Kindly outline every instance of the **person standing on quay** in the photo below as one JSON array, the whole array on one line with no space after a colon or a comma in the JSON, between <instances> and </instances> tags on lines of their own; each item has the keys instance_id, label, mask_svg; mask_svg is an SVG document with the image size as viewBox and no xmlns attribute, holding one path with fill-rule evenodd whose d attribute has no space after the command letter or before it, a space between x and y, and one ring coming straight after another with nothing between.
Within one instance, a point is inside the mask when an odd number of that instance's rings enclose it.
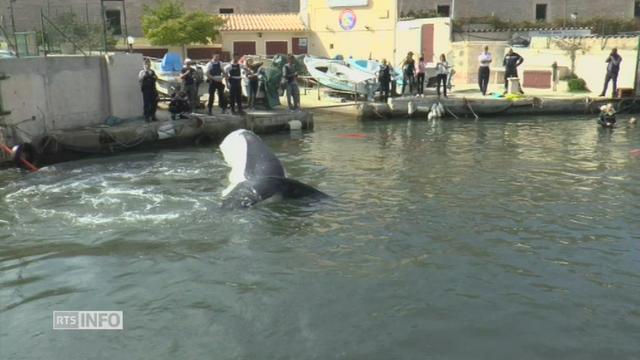
<instances>
[{"instance_id":1,"label":"person standing on quay","mask_svg":"<svg viewBox=\"0 0 640 360\"><path fill-rule=\"evenodd\" d=\"M223 82L223 74L222 63L219 59L219 54L214 54L211 61L208 64L206 70L206 76L209 83L209 87L208 91L209 95L208 104L208 114L211 115L216 91L218 95L219 106L224 114L226 111L226 98L224 94L225 86Z\"/></svg>"},{"instance_id":2,"label":"person standing on quay","mask_svg":"<svg viewBox=\"0 0 640 360\"><path fill-rule=\"evenodd\" d=\"M158 95L156 87L157 76L154 71L150 68L151 64L149 59L145 59L144 64L144 69L140 72L138 77L143 95L143 112L146 121L155 121L157 120L155 115L157 107L157 103Z\"/></svg>"},{"instance_id":3,"label":"person standing on quay","mask_svg":"<svg viewBox=\"0 0 640 360\"><path fill-rule=\"evenodd\" d=\"M403 83L402 88L401 95L404 95L406 85L410 85L409 86L410 95L413 91L413 85L415 81L415 61L413 58L413 52L409 51L406 57L401 64L403 75Z\"/></svg>"},{"instance_id":4,"label":"person standing on quay","mask_svg":"<svg viewBox=\"0 0 640 360\"><path fill-rule=\"evenodd\" d=\"M417 89L418 95L422 96L424 93L424 85L426 69L426 63L424 60L424 56L419 58L417 75L416 79L417 83Z\"/></svg>"},{"instance_id":5,"label":"person standing on quay","mask_svg":"<svg viewBox=\"0 0 640 360\"><path fill-rule=\"evenodd\" d=\"M185 61L185 65L182 70L180 77L182 81L182 90L186 93L189 100L190 108L190 112L193 113L197 107L197 103L198 101L197 97L196 70L192 67L193 61L187 58Z\"/></svg>"},{"instance_id":6,"label":"person standing on quay","mask_svg":"<svg viewBox=\"0 0 640 360\"><path fill-rule=\"evenodd\" d=\"M490 77L490 66L492 62L492 56L489 52L489 47L485 45L483 53L482 52L478 59L479 61L479 65L478 76L479 86L483 96L486 95L489 81Z\"/></svg>"},{"instance_id":7,"label":"person standing on quay","mask_svg":"<svg viewBox=\"0 0 640 360\"><path fill-rule=\"evenodd\" d=\"M230 92L231 104L231 110L233 114L236 114L236 109L239 114L244 114L242 107L242 74L243 66L239 62L239 55L234 53L233 58L233 62L227 66L226 71L226 76L228 80Z\"/></svg>"},{"instance_id":8,"label":"person standing on quay","mask_svg":"<svg viewBox=\"0 0 640 360\"><path fill-rule=\"evenodd\" d=\"M388 64L386 59L382 59L380 67L377 74L380 87L380 96L382 101L386 103L388 102L389 94L390 91L391 75L392 70L390 65Z\"/></svg>"},{"instance_id":9,"label":"person standing on quay","mask_svg":"<svg viewBox=\"0 0 640 360\"><path fill-rule=\"evenodd\" d=\"M517 68L524 62L524 58L518 54L514 52L511 47L503 59L503 65L505 68L505 73L504 77L505 85L505 94L508 90L508 84L509 86L508 78L518 78L518 73Z\"/></svg>"},{"instance_id":10,"label":"person standing on quay","mask_svg":"<svg viewBox=\"0 0 640 360\"><path fill-rule=\"evenodd\" d=\"M436 64L437 82L437 94L439 98L441 94L440 90L440 86L442 83L443 93L444 97L447 98L447 81L449 73L449 65L446 59L445 54L440 54L440 61Z\"/></svg>"},{"instance_id":11,"label":"person standing on quay","mask_svg":"<svg viewBox=\"0 0 640 360\"><path fill-rule=\"evenodd\" d=\"M287 100L288 106L290 110L300 110L300 94L298 85L297 80L298 74L295 67L295 57L291 53L288 57L288 63L284 65L282 70L283 76L283 80L286 84Z\"/></svg>"},{"instance_id":12,"label":"person standing on quay","mask_svg":"<svg viewBox=\"0 0 640 360\"><path fill-rule=\"evenodd\" d=\"M610 54L606 60L607 66L607 72L606 74L604 88L602 92L599 96L603 97L606 93L608 87L609 81L612 81L612 87L613 85L612 93L612 97L616 98L617 86L617 80L620 68L620 65L622 61L622 57L617 53L617 48L613 48Z\"/></svg>"}]
</instances>

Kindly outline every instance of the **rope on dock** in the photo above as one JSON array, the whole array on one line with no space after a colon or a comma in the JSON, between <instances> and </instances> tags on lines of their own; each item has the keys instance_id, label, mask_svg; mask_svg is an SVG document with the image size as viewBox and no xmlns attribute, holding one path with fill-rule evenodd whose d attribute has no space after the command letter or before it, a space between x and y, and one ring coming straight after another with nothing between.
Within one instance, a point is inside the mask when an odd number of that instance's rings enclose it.
<instances>
[{"instance_id":1,"label":"rope on dock","mask_svg":"<svg viewBox=\"0 0 640 360\"><path fill-rule=\"evenodd\" d=\"M448 107L443 104L443 108L451 115L457 120L460 118L454 114Z\"/></svg>"},{"instance_id":2,"label":"rope on dock","mask_svg":"<svg viewBox=\"0 0 640 360\"><path fill-rule=\"evenodd\" d=\"M475 118L475 120L479 120L479 116L476 114L472 107L470 103L465 96L463 99L465 104L466 104L468 108L474 116Z\"/></svg>"}]
</instances>

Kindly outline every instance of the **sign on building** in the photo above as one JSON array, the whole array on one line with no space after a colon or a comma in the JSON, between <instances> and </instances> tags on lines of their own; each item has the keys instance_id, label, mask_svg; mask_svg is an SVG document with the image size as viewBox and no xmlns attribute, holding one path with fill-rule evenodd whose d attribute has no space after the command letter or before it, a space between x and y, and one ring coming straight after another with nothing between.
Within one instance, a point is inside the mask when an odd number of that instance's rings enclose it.
<instances>
[{"instance_id":1,"label":"sign on building","mask_svg":"<svg viewBox=\"0 0 640 360\"><path fill-rule=\"evenodd\" d=\"M368 6L368 4L369 0L327 0L328 2L328 6L331 7L351 7L364 6Z\"/></svg>"}]
</instances>

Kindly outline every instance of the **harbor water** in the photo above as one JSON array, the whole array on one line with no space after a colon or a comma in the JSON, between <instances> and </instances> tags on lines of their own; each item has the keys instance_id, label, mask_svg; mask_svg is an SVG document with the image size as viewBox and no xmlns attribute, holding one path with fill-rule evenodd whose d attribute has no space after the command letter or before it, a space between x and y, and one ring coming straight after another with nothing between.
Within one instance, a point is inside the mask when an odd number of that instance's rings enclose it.
<instances>
[{"instance_id":1,"label":"harbor water","mask_svg":"<svg viewBox=\"0 0 640 360\"><path fill-rule=\"evenodd\" d=\"M264 136L291 176L331 195L326 201L267 202L249 210L220 210L221 192L227 185L228 170L217 148L194 148L130 154L58 164L28 175L11 169L0 174L0 359L604 359L637 359L640 354L640 156L640 128L599 129L592 118L521 118L474 120L400 120L363 123L337 116L316 116L315 132ZM115 310L124 312L124 331L52 331L52 310Z\"/></svg>"}]
</instances>

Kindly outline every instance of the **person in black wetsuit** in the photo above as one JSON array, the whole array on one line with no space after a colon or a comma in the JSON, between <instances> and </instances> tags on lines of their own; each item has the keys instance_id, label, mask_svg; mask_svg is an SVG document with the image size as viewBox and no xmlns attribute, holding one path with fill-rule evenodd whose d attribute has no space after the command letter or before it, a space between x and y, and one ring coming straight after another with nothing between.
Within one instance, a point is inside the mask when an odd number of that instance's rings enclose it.
<instances>
[{"instance_id":1,"label":"person in black wetsuit","mask_svg":"<svg viewBox=\"0 0 640 360\"><path fill-rule=\"evenodd\" d=\"M613 88L612 91L612 97L615 99L617 90L617 80L621 62L622 62L622 57L617 53L617 48L613 48L609 56L606 60L607 66L607 70L604 87L602 93L598 96L604 97L606 93L609 81L612 81Z\"/></svg>"},{"instance_id":2,"label":"person in black wetsuit","mask_svg":"<svg viewBox=\"0 0 640 360\"><path fill-rule=\"evenodd\" d=\"M226 77L229 85L230 93L231 112L236 115L236 109L238 114L244 114L242 106L242 91L241 87L243 66L239 62L239 55L234 53L233 58L233 62L227 66L226 71Z\"/></svg>"},{"instance_id":3,"label":"person in black wetsuit","mask_svg":"<svg viewBox=\"0 0 640 360\"><path fill-rule=\"evenodd\" d=\"M219 59L219 55L215 54L207 66L206 73L207 80L209 83L209 97L207 107L208 105L208 114L211 115L216 91L218 95L218 102L222 113L226 113L226 98L224 93L225 87L223 80L223 74L222 63Z\"/></svg>"},{"instance_id":4,"label":"person in black wetsuit","mask_svg":"<svg viewBox=\"0 0 640 360\"><path fill-rule=\"evenodd\" d=\"M513 77L518 78L518 73L517 68L524 62L524 58L518 54L514 52L511 47L505 56L503 61L503 65L505 68L505 73L504 77L505 85L505 92L509 91L508 90L508 79Z\"/></svg>"},{"instance_id":5,"label":"person in black wetsuit","mask_svg":"<svg viewBox=\"0 0 640 360\"><path fill-rule=\"evenodd\" d=\"M145 59L144 64L144 69L140 72L138 77L143 95L143 112L146 121L157 121L155 114L157 109L157 105L158 93L156 87L157 76L154 71L150 68L151 64L149 59Z\"/></svg>"},{"instance_id":6,"label":"person in black wetsuit","mask_svg":"<svg viewBox=\"0 0 640 360\"><path fill-rule=\"evenodd\" d=\"M188 118L183 114L190 112L190 105L188 95L185 91L181 90L171 95L171 100L168 107L171 114L171 119L175 121L178 117L182 119Z\"/></svg>"},{"instance_id":7,"label":"person in black wetsuit","mask_svg":"<svg viewBox=\"0 0 640 360\"><path fill-rule=\"evenodd\" d=\"M378 71L378 79L380 86L380 96L382 101L386 103L388 101L390 89L391 75L392 70L390 65L388 64L386 59L383 59L381 63L380 68Z\"/></svg>"}]
</instances>

